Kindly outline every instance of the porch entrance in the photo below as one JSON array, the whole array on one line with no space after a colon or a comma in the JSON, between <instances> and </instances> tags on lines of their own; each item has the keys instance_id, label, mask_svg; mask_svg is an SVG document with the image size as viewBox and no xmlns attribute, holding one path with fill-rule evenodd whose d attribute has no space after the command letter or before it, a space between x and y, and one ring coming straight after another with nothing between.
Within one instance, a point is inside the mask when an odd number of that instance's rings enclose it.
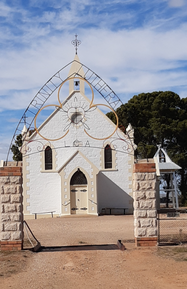
<instances>
[{"instance_id":1,"label":"porch entrance","mask_svg":"<svg viewBox=\"0 0 187 289\"><path fill-rule=\"evenodd\" d=\"M78 169L74 174L71 179L70 184L70 190L71 210L71 214L75 214L80 215L89 213L88 212L88 188L87 181L86 177L80 169Z\"/></svg>"}]
</instances>

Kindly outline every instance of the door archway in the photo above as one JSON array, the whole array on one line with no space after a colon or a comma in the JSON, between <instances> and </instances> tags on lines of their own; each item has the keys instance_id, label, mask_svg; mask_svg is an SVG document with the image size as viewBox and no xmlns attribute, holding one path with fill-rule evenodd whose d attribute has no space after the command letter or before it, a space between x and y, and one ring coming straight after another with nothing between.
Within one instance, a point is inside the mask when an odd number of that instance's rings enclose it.
<instances>
[{"instance_id":1,"label":"door archway","mask_svg":"<svg viewBox=\"0 0 187 289\"><path fill-rule=\"evenodd\" d=\"M78 168L78 169L73 175L71 178L70 183L70 198L71 210L71 214L78 214L76 215L87 214L88 212L88 184L87 179L84 173Z\"/></svg>"}]
</instances>

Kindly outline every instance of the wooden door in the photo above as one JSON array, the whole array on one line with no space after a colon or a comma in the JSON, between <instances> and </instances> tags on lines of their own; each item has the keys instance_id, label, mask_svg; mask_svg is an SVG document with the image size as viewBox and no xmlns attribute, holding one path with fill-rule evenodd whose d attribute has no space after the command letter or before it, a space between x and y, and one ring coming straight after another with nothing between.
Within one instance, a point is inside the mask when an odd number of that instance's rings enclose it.
<instances>
[{"instance_id":1,"label":"wooden door","mask_svg":"<svg viewBox=\"0 0 187 289\"><path fill-rule=\"evenodd\" d=\"M71 214L79 214L79 215L83 214L87 214L88 210L88 194L87 185L73 185L71 186L70 187L71 206Z\"/></svg>"}]
</instances>

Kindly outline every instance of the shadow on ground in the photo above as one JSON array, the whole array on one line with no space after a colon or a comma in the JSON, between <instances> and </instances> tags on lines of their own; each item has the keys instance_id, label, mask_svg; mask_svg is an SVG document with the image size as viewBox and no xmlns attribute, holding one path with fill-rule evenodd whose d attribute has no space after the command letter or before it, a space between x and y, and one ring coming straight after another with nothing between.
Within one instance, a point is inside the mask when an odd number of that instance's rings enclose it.
<instances>
[{"instance_id":1,"label":"shadow on ground","mask_svg":"<svg viewBox=\"0 0 187 289\"><path fill-rule=\"evenodd\" d=\"M103 244L101 245L85 245L67 246L41 246L40 250L37 252L48 252L65 251L84 251L101 250L119 250L119 247L115 244Z\"/></svg>"}]
</instances>

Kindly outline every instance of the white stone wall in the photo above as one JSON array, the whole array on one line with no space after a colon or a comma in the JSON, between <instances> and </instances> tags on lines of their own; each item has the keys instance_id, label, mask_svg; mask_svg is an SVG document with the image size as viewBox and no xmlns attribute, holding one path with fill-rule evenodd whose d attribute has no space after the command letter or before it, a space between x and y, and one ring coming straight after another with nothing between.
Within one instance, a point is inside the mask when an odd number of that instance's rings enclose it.
<instances>
[{"instance_id":1,"label":"white stone wall","mask_svg":"<svg viewBox=\"0 0 187 289\"><path fill-rule=\"evenodd\" d=\"M75 169L78 167L80 167L84 169L88 174L90 178L93 178L92 171L93 171L90 164L79 154L76 154L69 163L65 166L64 170L65 174L65 179L67 179L71 173Z\"/></svg>"},{"instance_id":2,"label":"white stone wall","mask_svg":"<svg viewBox=\"0 0 187 289\"><path fill-rule=\"evenodd\" d=\"M81 166L85 168L89 176L92 177L92 173L91 166L82 158L78 155L70 159L78 149L100 172L98 176L97 192L99 211L104 207L119 207L132 208L132 198L128 196L132 190L130 186L132 183L132 170L127 151L122 149L127 144L119 139L124 137L119 130L107 141L116 147L117 152L115 162L115 168L112 170L104 170L102 158L103 158L105 140L96 140L88 136L85 132L85 126L76 127L71 124L67 135L60 140L50 142L55 151L56 165L52 172L42 172L42 162L45 162L42 158L42 153L38 153L39 140L45 147L49 142L43 139L36 133L31 138L32 142L28 144L29 150L26 155L27 156L27 164L24 176L27 180L27 188L24 194L27 199L27 211L31 213L38 212L55 210L57 214L61 214L61 180L58 171L71 159L71 160L65 168L65 178L77 167ZM90 128L86 130L92 137L103 138L108 136L114 131L115 126L102 112L97 109L88 110L90 102L77 91L73 96L69 98L64 109L75 106L84 107L85 113L85 124ZM56 111L45 123L40 129L40 133L47 138L57 138L61 136L65 133L64 129L68 123L68 113L60 111ZM80 142L78 147L74 146L76 139ZM109 183L115 184L115 186L110 186Z\"/></svg>"},{"instance_id":3,"label":"white stone wall","mask_svg":"<svg viewBox=\"0 0 187 289\"><path fill-rule=\"evenodd\" d=\"M138 172L134 173L133 180L133 186L134 208L134 232L135 238L149 237L157 237L157 219L156 196L156 173L146 172Z\"/></svg>"},{"instance_id":4,"label":"white stone wall","mask_svg":"<svg viewBox=\"0 0 187 289\"><path fill-rule=\"evenodd\" d=\"M22 202L22 178L19 176L0 176L0 194L1 200L0 204L1 208L1 233L0 240L3 241L21 241L23 236L23 218L22 209L23 211Z\"/></svg>"},{"instance_id":5,"label":"white stone wall","mask_svg":"<svg viewBox=\"0 0 187 289\"><path fill-rule=\"evenodd\" d=\"M125 208L125 214L132 213L132 197L123 189L117 184L122 183L121 179L118 183L117 182L116 184L110 176L110 174L109 173L107 177L103 172L99 172L97 176L97 180L98 200L98 210L100 213L103 208ZM122 174L121 177L122 178L126 179L125 178ZM123 184L123 187L125 187L125 184ZM129 187L125 188L128 189L128 188Z\"/></svg>"},{"instance_id":6,"label":"white stone wall","mask_svg":"<svg viewBox=\"0 0 187 289\"><path fill-rule=\"evenodd\" d=\"M34 218L34 213L45 213L55 211L55 214L61 214L61 181L60 177L58 173L51 173L41 172L41 165L40 154L35 154L30 156L29 156L27 160L28 164L27 169L29 173L27 175L27 180L29 181L27 184L28 188L27 193L29 206L27 206L27 209Z\"/></svg>"}]
</instances>

